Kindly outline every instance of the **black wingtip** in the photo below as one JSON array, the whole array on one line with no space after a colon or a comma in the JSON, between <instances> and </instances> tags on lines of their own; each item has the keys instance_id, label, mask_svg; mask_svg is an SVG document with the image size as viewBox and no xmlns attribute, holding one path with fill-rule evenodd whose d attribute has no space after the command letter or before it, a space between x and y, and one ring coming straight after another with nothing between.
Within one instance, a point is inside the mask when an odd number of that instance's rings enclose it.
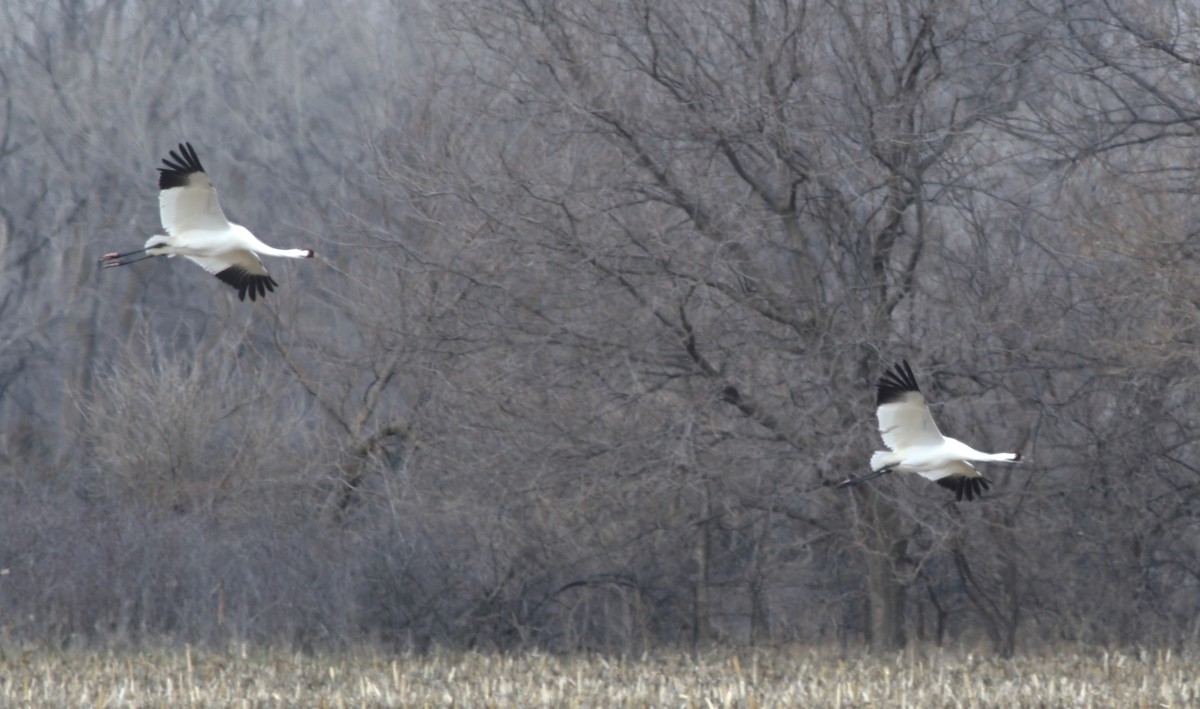
<instances>
[{"instance_id":1,"label":"black wingtip","mask_svg":"<svg viewBox=\"0 0 1200 709\"><path fill-rule=\"evenodd\" d=\"M259 297L265 297L268 292L273 292L277 284L270 275L261 275L251 274L238 267L230 267L215 274L218 279L234 288L238 291L239 300L244 301L248 295L252 303Z\"/></svg>"},{"instance_id":2,"label":"black wingtip","mask_svg":"<svg viewBox=\"0 0 1200 709\"><path fill-rule=\"evenodd\" d=\"M877 385L877 405L891 403L900 399L907 393L920 391L913 372L907 360L902 360L901 363L895 365L893 369L886 371L880 378Z\"/></svg>"},{"instance_id":3,"label":"black wingtip","mask_svg":"<svg viewBox=\"0 0 1200 709\"><path fill-rule=\"evenodd\" d=\"M160 173L159 180L159 189L163 190L185 186L190 175L204 170L193 147L189 142L179 144L178 151L169 151L170 158L162 161L166 167L157 168Z\"/></svg>"},{"instance_id":4,"label":"black wingtip","mask_svg":"<svg viewBox=\"0 0 1200 709\"><path fill-rule=\"evenodd\" d=\"M990 489L991 483L986 477L950 476L936 480L937 484L955 492L956 501L963 501L964 495L969 502L978 497L982 497L983 491Z\"/></svg>"}]
</instances>

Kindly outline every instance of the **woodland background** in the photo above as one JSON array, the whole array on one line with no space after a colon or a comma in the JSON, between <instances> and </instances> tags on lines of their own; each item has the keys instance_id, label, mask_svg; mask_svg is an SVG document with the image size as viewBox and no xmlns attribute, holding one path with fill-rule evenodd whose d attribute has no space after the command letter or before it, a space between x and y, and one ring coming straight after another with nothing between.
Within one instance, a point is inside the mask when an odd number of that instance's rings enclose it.
<instances>
[{"instance_id":1,"label":"woodland background","mask_svg":"<svg viewBox=\"0 0 1200 709\"><path fill-rule=\"evenodd\" d=\"M331 649L368 641L415 651L436 647L638 652L650 647L791 642L885 649L918 642L986 647L1002 654L1057 643L1195 645L1200 628L1200 225L1194 203L1200 187L1200 4L1126 0L622 0L290 0L8 0L0 10L0 640L71 644L256 643ZM155 166L182 140L194 143L231 216L273 245L315 248L317 261L267 263L281 288L255 304L180 259L99 272L101 253L134 248L158 228ZM993 491L969 504L920 479L884 479L850 492L829 485L863 471L876 446L873 381L899 358L911 361L944 429L985 449L1024 451L1024 466L992 469Z\"/></svg>"}]
</instances>

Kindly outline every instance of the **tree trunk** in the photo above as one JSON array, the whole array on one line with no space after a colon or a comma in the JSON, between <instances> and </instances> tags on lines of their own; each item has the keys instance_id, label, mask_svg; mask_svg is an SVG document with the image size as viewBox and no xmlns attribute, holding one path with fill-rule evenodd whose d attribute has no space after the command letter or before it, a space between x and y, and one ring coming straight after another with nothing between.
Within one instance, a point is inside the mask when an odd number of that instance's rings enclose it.
<instances>
[{"instance_id":1,"label":"tree trunk","mask_svg":"<svg viewBox=\"0 0 1200 709\"><path fill-rule=\"evenodd\" d=\"M868 497L866 546L868 573L868 587L867 592L870 615L868 638L872 651L888 651L898 649L905 645L904 613L907 588L900 571L904 562L907 542L902 532L895 508L871 489L866 487Z\"/></svg>"},{"instance_id":2,"label":"tree trunk","mask_svg":"<svg viewBox=\"0 0 1200 709\"><path fill-rule=\"evenodd\" d=\"M704 488L704 517L697 531L695 557L697 567L694 581L693 612L693 631L692 644L694 653L706 646L711 638L711 628L709 620L708 591L710 552L710 544L708 526L711 515L711 498L706 484Z\"/></svg>"}]
</instances>

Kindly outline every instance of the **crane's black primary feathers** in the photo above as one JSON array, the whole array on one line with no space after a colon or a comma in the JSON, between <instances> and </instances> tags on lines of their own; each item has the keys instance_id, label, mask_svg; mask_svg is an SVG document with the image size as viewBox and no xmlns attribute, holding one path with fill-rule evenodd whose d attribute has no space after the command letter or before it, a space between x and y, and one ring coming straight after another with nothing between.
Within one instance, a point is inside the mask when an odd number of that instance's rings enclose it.
<instances>
[{"instance_id":1,"label":"crane's black primary feathers","mask_svg":"<svg viewBox=\"0 0 1200 709\"><path fill-rule=\"evenodd\" d=\"M905 359L899 364L895 365L893 370L885 371L878 382L877 387L877 406L901 401L908 392L920 392L913 371Z\"/></svg>"},{"instance_id":2,"label":"crane's black primary feathers","mask_svg":"<svg viewBox=\"0 0 1200 709\"><path fill-rule=\"evenodd\" d=\"M962 501L964 497L969 501L977 497L981 497L984 490L990 489L991 483L986 477L979 477L951 476L936 480L937 484L954 492L956 496L956 501Z\"/></svg>"},{"instance_id":3,"label":"crane's black primary feathers","mask_svg":"<svg viewBox=\"0 0 1200 709\"><path fill-rule=\"evenodd\" d=\"M160 190L164 190L187 185L188 178L192 173L205 172L193 147L189 142L179 144L179 152L170 151L170 158L174 161L163 159L164 168L156 168L160 171L159 184Z\"/></svg>"},{"instance_id":4,"label":"crane's black primary feathers","mask_svg":"<svg viewBox=\"0 0 1200 709\"><path fill-rule=\"evenodd\" d=\"M278 285L269 275L260 275L252 274L240 267L234 266L223 270L215 274L218 279L238 290L239 300L244 300L248 293L251 301L255 301L258 296L266 296L267 291L274 292L274 287Z\"/></svg>"}]
</instances>

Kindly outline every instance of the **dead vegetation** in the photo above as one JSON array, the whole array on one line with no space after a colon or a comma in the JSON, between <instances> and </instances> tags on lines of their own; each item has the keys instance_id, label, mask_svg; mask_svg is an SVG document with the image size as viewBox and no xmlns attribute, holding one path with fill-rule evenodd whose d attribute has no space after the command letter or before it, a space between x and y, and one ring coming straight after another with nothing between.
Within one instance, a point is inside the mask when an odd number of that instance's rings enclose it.
<instances>
[{"instance_id":1,"label":"dead vegetation","mask_svg":"<svg viewBox=\"0 0 1200 709\"><path fill-rule=\"evenodd\" d=\"M43 650L7 651L0 660L0 704L7 706L394 706L729 707L805 706L810 707L899 706L939 707L1040 706L1193 706L1200 695L1200 662L1196 657L1164 651L1076 651L1020 656L1007 660L967 653L909 651L885 656L844 658L818 649L783 648L770 650L714 651L697 656L668 652L638 659L529 653L513 655L472 653L413 655L362 653L333 656L251 652L212 653L194 650L129 653L80 653Z\"/></svg>"}]
</instances>

